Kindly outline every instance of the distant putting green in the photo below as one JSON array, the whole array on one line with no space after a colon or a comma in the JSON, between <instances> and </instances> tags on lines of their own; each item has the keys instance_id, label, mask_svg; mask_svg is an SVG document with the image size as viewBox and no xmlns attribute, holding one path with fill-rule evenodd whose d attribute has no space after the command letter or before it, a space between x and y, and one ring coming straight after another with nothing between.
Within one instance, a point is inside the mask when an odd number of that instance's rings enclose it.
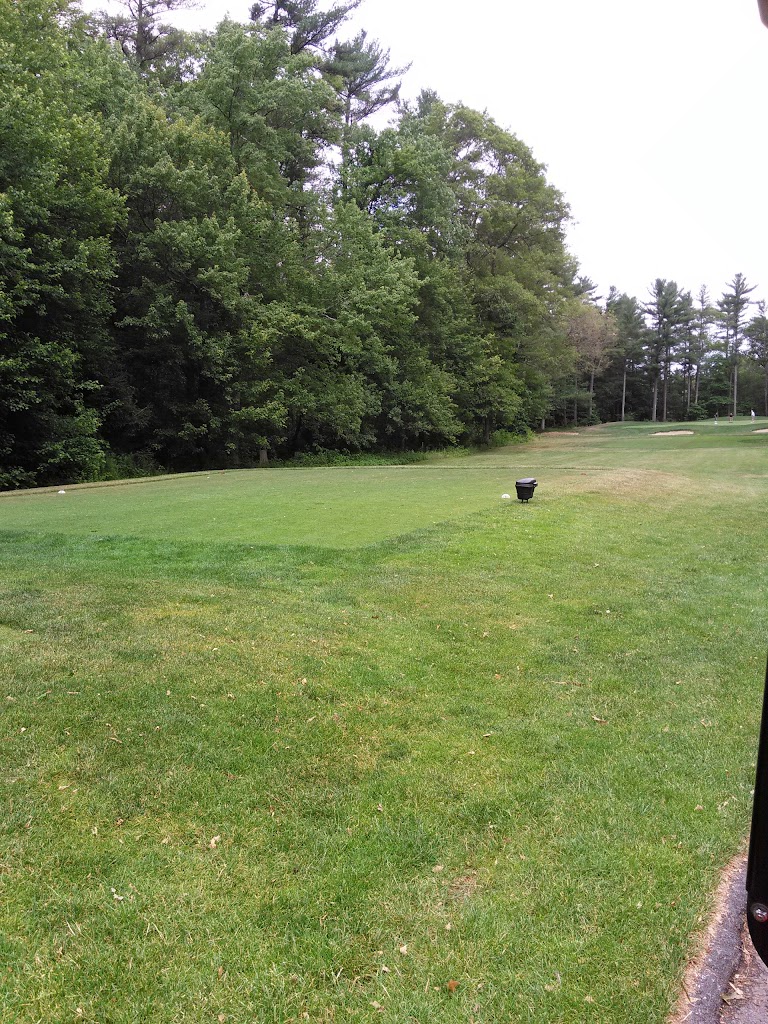
<instances>
[{"instance_id":1,"label":"distant putting green","mask_svg":"<svg viewBox=\"0 0 768 1024\"><path fill-rule=\"evenodd\" d=\"M331 1022L374 1024L664 1024L723 866L742 848L748 827L763 674L768 583L768 437L742 419L733 424L667 424L694 434L655 438L659 425L635 424L547 434L524 446L405 467L232 472L0 496L0 739L3 755L0 771L0 1020L23 1024L225 1024ZM540 485L529 505L515 501L514 480L535 475Z\"/></svg>"}]
</instances>

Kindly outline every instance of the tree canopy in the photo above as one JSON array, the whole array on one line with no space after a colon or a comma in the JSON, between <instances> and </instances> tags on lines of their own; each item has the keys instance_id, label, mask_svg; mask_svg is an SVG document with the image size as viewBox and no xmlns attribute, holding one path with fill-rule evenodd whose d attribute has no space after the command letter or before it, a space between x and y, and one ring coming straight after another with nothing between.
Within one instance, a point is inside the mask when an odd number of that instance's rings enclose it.
<instances>
[{"instance_id":1,"label":"tree canopy","mask_svg":"<svg viewBox=\"0 0 768 1024\"><path fill-rule=\"evenodd\" d=\"M0 487L17 487L135 472L146 466L173 471L239 465L331 449L353 452L491 442L547 422L594 422L604 418L693 416L768 404L764 310L750 318L751 286L737 273L716 304L659 278L644 302L613 289L604 301L566 248L567 202L522 140L487 114L424 92L413 102L399 100L403 67L393 67L386 47L363 32L340 36L357 0L322 6L319 0L275 0L254 4L247 23L224 19L214 32L190 35L167 25L168 15L188 0L125 0L120 14L85 16L70 0L0 0L0 448Z\"/></svg>"}]
</instances>

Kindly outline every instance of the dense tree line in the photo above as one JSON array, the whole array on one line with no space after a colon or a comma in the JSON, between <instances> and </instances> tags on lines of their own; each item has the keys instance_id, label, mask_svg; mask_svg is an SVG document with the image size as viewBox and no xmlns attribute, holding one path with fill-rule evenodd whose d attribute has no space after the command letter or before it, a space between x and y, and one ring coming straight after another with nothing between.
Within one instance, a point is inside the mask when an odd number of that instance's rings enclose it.
<instances>
[{"instance_id":1,"label":"dense tree line","mask_svg":"<svg viewBox=\"0 0 768 1024\"><path fill-rule=\"evenodd\" d=\"M367 33L339 40L354 0L323 9L318 0L277 0L253 4L248 22L223 21L213 33L185 34L162 21L186 0L126 0L120 16L87 16L70 0L0 0L0 487L16 487L138 471L144 465L176 470L249 465L302 452L392 450L490 441L541 424L634 416L703 415L714 409L768 401L768 322L763 308L749 318L749 288L739 275L716 307L660 280L645 306L614 291L601 303L565 247L566 203L523 142L482 113L425 92L412 103L399 102L400 69ZM388 128L375 131L368 118L387 106L393 114Z\"/></svg>"},{"instance_id":2,"label":"dense tree line","mask_svg":"<svg viewBox=\"0 0 768 1024\"><path fill-rule=\"evenodd\" d=\"M718 415L755 413L768 417L768 320L764 302L753 303L750 297L755 288L738 272L716 302L712 302L705 287L700 288L695 298L672 280L658 279L650 286L647 300L643 303L612 288L599 314L613 321L614 339L606 354L597 386L595 406L602 421L633 418L657 421L703 419Z\"/></svg>"}]
</instances>

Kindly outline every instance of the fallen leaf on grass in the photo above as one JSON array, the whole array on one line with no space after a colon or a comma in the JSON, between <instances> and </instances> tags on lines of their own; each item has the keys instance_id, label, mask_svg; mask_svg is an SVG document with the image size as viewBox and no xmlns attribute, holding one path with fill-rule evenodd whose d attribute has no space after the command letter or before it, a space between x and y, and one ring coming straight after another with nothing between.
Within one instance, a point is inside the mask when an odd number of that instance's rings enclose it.
<instances>
[{"instance_id":1,"label":"fallen leaf on grass","mask_svg":"<svg viewBox=\"0 0 768 1024\"><path fill-rule=\"evenodd\" d=\"M216 848L221 840L221 835L216 835L210 840L208 845L210 849L216 849Z\"/></svg>"},{"instance_id":2,"label":"fallen leaf on grass","mask_svg":"<svg viewBox=\"0 0 768 1024\"><path fill-rule=\"evenodd\" d=\"M448 992L452 994L456 991L459 986L459 982L454 980L450 980L447 984L447 988Z\"/></svg>"},{"instance_id":3,"label":"fallen leaf on grass","mask_svg":"<svg viewBox=\"0 0 768 1024\"><path fill-rule=\"evenodd\" d=\"M444 870L444 866L440 864L433 866L432 871L434 873L439 873L443 871Z\"/></svg>"},{"instance_id":4,"label":"fallen leaf on grass","mask_svg":"<svg viewBox=\"0 0 768 1024\"><path fill-rule=\"evenodd\" d=\"M599 724L608 724L608 720L601 718L598 716L593 715L592 717L593 721L594 721Z\"/></svg>"},{"instance_id":5,"label":"fallen leaf on grass","mask_svg":"<svg viewBox=\"0 0 768 1024\"><path fill-rule=\"evenodd\" d=\"M404 944L399 947L399 952L404 956L408 954L408 949L406 944Z\"/></svg>"}]
</instances>

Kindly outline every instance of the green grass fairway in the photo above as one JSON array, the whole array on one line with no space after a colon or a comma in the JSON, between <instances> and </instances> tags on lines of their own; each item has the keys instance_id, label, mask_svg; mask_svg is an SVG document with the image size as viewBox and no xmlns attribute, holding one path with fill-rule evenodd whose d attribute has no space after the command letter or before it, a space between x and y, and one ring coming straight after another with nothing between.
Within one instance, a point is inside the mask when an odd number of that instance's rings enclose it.
<instances>
[{"instance_id":1,"label":"green grass fairway","mask_svg":"<svg viewBox=\"0 0 768 1024\"><path fill-rule=\"evenodd\" d=\"M405 467L251 471L0 495L2 729L0 853L0 1020L25 1024L243 1024L321 1022L452 1024L664 1024L722 867L741 847L747 833L766 644L768 461L768 420L732 424L625 425L546 435L524 446ZM534 475L540 486L528 506L514 500L514 479ZM695 434L655 438L654 431L678 428Z\"/></svg>"},{"instance_id":2,"label":"green grass fairway","mask_svg":"<svg viewBox=\"0 0 768 1024\"><path fill-rule=\"evenodd\" d=\"M526 474L524 449L515 449L511 454L521 460L516 466L509 456L496 466L482 467L453 459L432 465L286 470L255 470L212 473L105 485L80 485L60 495L57 488L29 494L0 494L0 521L8 527L69 533L277 545L318 545L333 548L361 546L496 505L502 493L514 493L514 479Z\"/></svg>"}]
</instances>

